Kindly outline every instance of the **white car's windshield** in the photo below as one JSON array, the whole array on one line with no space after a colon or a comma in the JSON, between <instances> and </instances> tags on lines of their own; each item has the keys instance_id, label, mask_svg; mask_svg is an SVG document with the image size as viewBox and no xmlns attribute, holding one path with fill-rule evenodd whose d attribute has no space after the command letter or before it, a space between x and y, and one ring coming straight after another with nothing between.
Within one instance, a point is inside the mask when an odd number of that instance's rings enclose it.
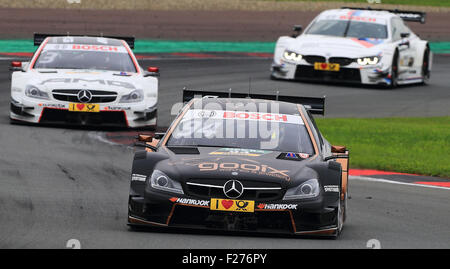
<instances>
[{"instance_id":1,"label":"white car's windshield","mask_svg":"<svg viewBox=\"0 0 450 269\"><path fill-rule=\"evenodd\" d=\"M54 69L84 69L101 70L125 72L136 72L136 68L129 54L123 46L108 46L77 44L47 44L39 56L33 68Z\"/></svg>"},{"instance_id":2,"label":"white car's windshield","mask_svg":"<svg viewBox=\"0 0 450 269\"><path fill-rule=\"evenodd\" d=\"M368 38L385 39L388 37L386 25L377 23L370 22L366 22L350 20L317 20L309 29L307 34L323 35L344 37L361 38Z\"/></svg>"}]
</instances>

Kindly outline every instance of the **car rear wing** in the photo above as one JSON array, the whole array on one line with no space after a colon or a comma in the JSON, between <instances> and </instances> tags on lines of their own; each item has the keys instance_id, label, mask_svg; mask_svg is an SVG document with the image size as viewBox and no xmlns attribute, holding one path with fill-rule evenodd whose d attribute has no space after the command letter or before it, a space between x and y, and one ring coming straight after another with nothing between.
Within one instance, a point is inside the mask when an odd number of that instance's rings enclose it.
<instances>
[{"instance_id":1,"label":"car rear wing","mask_svg":"<svg viewBox=\"0 0 450 269\"><path fill-rule=\"evenodd\" d=\"M123 40L126 42L131 49L134 49L135 38L134 37L114 36L105 36L101 35L97 36L91 35L83 35L63 34L50 34L34 33L34 45L37 46L41 45L42 42L48 37L62 37L66 36L77 37L96 37L109 38Z\"/></svg>"},{"instance_id":2,"label":"car rear wing","mask_svg":"<svg viewBox=\"0 0 450 269\"><path fill-rule=\"evenodd\" d=\"M426 14L425 12L415 11L410 11L394 9L373 9L369 7L365 8L351 7L343 7L341 9L365 10L380 11L385 11L396 14L397 15L405 21L415 22L419 22L423 24L425 23L426 19Z\"/></svg>"},{"instance_id":3,"label":"car rear wing","mask_svg":"<svg viewBox=\"0 0 450 269\"><path fill-rule=\"evenodd\" d=\"M244 93L237 93L229 91L229 92L203 91L193 90L187 89L183 89L183 102L187 102L194 98L212 97L225 98L247 98L254 99L273 100L303 105L305 108L313 114L317 114L324 115L325 111L325 97L310 97L292 96L264 94Z\"/></svg>"}]
</instances>

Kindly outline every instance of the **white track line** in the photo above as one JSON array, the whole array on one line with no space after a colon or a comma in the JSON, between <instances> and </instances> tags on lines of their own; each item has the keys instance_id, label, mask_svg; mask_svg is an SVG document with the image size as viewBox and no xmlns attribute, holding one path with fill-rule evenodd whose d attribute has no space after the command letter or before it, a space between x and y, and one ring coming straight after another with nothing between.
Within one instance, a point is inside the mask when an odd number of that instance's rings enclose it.
<instances>
[{"instance_id":1,"label":"white track line","mask_svg":"<svg viewBox=\"0 0 450 269\"><path fill-rule=\"evenodd\" d=\"M394 184L403 185L419 187L431 188L440 189L450 190L450 188L449 187L435 186L431 185L427 185L411 183L402 182L390 180L380 178L376 178L357 176L349 176L350 181L351 180L355 180L372 182L376 182Z\"/></svg>"}]
</instances>

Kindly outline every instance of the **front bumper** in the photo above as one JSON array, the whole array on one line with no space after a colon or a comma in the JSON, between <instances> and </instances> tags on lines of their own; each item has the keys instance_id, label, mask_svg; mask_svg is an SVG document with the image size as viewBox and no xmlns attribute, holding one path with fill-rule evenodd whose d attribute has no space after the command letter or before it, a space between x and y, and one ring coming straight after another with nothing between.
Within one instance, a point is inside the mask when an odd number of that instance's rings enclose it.
<instances>
[{"instance_id":1,"label":"front bumper","mask_svg":"<svg viewBox=\"0 0 450 269\"><path fill-rule=\"evenodd\" d=\"M21 102L11 99L10 118L13 120L38 124L58 124L69 125L92 126L119 127L134 128L152 126L156 126L157 114L157 106L147 108L141 104L128 104L122 105L100 104L100 112L73 112L69 111L69 103L61 102L26 100Z\"/></svg>"},{"instance_id":2,"label":"front bumper","mask_svg":"<svg viewBox=\"0 0 450 269\"><path fill-rule=\"evenodd\" d=\"M215 230L266 233L273 233L297 235L307 234L324 235L335 235L337 231L337 221L338 209L336 205L328 206L324 205L324 200L320 197L312 201L303 202L293 201L255 201L254 212L234 212L210 210L210 200L198 199L186 196L172 196L155 192L150 195L146 194L146 198L136 195L130 195L129 202L129 209L128 224L135 226L150 226Z\"/></svg>"},{"instance_id":3,"label":"front bumper","mask_svg":"<svg viewBox=\"0 0 450 269\"><path fill-rule=\"evenodd\" d=\"M272 77L278 79L306 81L333 82L360 84L383 85L388 85L391 83L390 78L390 69L382 69L381 66L363 67L359 67L354 64L347 66L342 66L339 71L329 71L315 70L313 65L309 64L296 64L285 62L279 64L273 63L271 67Z\"/></svg>"}]
</instances>

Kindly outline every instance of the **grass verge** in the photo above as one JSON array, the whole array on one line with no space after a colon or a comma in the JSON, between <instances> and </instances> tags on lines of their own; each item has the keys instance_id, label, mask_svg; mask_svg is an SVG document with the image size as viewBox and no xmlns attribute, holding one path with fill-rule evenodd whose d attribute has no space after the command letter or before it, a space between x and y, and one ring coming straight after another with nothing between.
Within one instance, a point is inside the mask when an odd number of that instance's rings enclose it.
<instances>
[{"instance_id":1,"label":"grass verge","mask_svg":"<svg viewBox=\"0 0 450 269\"><path fill-rule=\"evenodd\" d=\"M317 123L323 134L331 144L348 146L351 155L350 164L352 168L366 168L443 177L450 178L450 117L411 118L365 118L361 119L355 118L318 118Z\"/></svg>"}]
</instances>

